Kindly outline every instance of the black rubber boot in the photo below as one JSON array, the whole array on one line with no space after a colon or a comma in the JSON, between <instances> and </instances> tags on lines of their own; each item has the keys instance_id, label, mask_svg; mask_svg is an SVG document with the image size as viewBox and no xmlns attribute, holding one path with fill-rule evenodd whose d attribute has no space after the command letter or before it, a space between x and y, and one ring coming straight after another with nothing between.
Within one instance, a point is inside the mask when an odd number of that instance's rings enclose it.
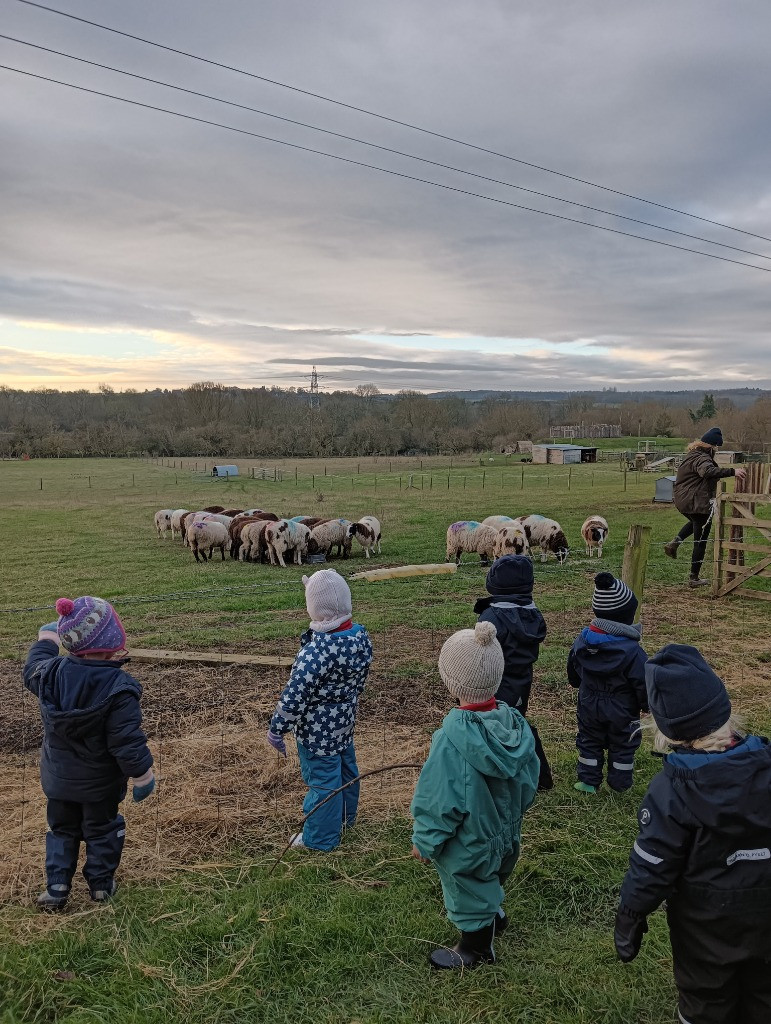
<instances>
[{"instance_id":1,"label":"black rubber boot","mask_svg":"<svg viewBox=\"0 0 771 1024\"><path fill-rule=\"evenodd\" d=\"M430 960L432 967L439 969L472 969L484 963L495 963L495 956L492 945L495 928L495 921L484 928L473 932L461 932L461 938L457 945L451 949L443 948L438 949L431 953Z\"/></svg>"},{"instance_id":2,"label":"black rubber boot","mask_svg":"<svg viewBox=\"0 0 771 1024\"><path fill-rule=\"evenodd\" d=\"M65 907L70 893L70 887L65 884L56 884L50 886L37 897L36 904L39 910L50 912L60 911Z\"/></svg>"},{"instance_id":3,"label":"black rubber boot","mask_svg":"<svg viewBox=\"0 0 771 1024\"><path fill-rule=\"evenodd\" d=\"M510 922L502 907L501 909L500 907L494 922L495 928L495 934L496 936L503 933L508 927Z\"/></svg>"}]
</instances>

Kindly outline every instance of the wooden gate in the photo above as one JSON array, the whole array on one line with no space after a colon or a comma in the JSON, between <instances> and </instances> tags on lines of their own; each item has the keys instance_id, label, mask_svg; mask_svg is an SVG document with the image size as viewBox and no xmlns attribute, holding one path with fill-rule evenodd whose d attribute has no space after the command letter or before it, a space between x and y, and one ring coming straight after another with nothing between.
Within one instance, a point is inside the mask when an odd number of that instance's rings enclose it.
<instances>
[{"instance_id":1,"label":"wooden gate","mask_svg":"<svg viewBox=\"0 0 771 1024\"><path fill-rule=\"evenodd\" d=\"M737 479L734 493L727 493L725 480L720 481L716 499L712 596L723 597L730 593L765 600L771 600L771 589L761 584L761 590L746 586L747 581L771 579L771 518L760 518L757 513L759 505L765 515L771 517L771 470L769 466L757 463L746 465L747 475L744 481Z\"/></svg>"}]
</instances>

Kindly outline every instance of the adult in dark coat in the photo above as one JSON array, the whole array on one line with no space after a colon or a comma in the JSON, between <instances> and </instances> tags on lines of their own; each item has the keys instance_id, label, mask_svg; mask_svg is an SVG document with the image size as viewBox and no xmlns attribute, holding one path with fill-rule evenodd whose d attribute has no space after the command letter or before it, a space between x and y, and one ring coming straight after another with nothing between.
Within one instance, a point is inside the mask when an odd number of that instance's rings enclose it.
<instances>
[{"instance_id":1,"label":"adult in dark coat","mask_svg":"<svg viewBox=\"0 0 771 1024\"><path fill-rule=\"evenodd\" d=\"M638 813L639 828L622 888L614 935L618 957L625 962L635 959L647 928L646 917L666 900L675 979L679 992L678 1021L695 1024L768 1024L771 1018L771 746L764 737L737 735L731 716L731 705L723 683L694 647L674 644L665 647L646 663L646 680L651 714L659 730L661 743L669 747L661 771L653 778Z\"/></svg>"},{"instance_id":2,"label":"adult in dark coat","mask_svg":"<svg viewBox=\"0 0 771 1024\"><path fill-rule=\"evenodd\" d=\"M715 461L715 449L723 444L723 436L719 427L713 427L698 440L691 443L679 468L674 486L674 502L677 509L687 518L687 522L672 541L665 545L665 554L675 559L680 544L692 534L694 539L690 574L688 584L691 588L705 585L709 582L699 578L710 530L713 507L718 479L734 476L743 480L747 472L741 467L720 468Z\"/></svg>"}]
</instances>

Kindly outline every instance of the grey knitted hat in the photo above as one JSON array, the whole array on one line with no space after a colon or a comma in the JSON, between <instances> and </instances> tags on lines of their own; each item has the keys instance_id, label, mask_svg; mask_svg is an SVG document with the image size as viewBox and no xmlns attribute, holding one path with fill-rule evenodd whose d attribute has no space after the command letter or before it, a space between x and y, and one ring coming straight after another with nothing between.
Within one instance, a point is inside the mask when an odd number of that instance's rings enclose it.
<instances>
[{"instance_id":1,"label":"grey knitted hat","mask_svg":"<svg viewBox=\"0 0 771 1024\"><path fill-rule=\"evenodd\" d=\"M497 639L495 627L491 622L482 621L477 623L474 629L464 629L455 633L444 642L440 653L438 665L440 675L451 694L464 703L483 703L493 698L500 685L504 669L504 658L502 649Z\"/></svg>"},{"instance_id":2,"label":"grey knitted hat","mask_svg":"<svg viewBox=\"0 0 771 1024\"><path fill-rule=\"evenodd\" d=\"M311 618L310 628L318 632L327 632L336 628L352 617L352 601L350 589L345 579L332 569L318 571L309 576L303 576L302 581L305 586L306 607Z\"/></svg>"}]
</instances>

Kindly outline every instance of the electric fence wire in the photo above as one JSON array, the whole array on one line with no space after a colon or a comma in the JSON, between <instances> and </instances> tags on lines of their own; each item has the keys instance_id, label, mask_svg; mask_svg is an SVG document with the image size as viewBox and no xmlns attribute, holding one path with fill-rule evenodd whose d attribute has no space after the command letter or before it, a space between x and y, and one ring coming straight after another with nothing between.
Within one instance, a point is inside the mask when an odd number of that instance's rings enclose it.
<instances>
[{"instance_id":1,"label":"electric fence wire","mask_svg":"<svg viewBox=\"0 0 771 1024\"><path fill-rule=\"evenodd\" d=\"M0 32L0 38L25 46L104 70L231 107L260 115L394 155L512 189L625 221L762 259L771 259L771 256L691 233L538 190L398 149L315 125L221 97L91 60Z\"/></svg>"},{"instance_id":2,"label":"electric fence wire","mask_svg":"<svg viewBox=\"0 0 771 1024\"><path fill-rule=\"evenodd\" d=\"M325 151L208 119L76 84L52 77L31 72L5 64L0 64L0 69L81 92L117 101L135 107L158 112L192 122L206 125L326 158L349 165L377 171L390 176L431 186L452 193L480 199L513 209L524 211L614 234L740 266L769 273L771 269L743 261L653 238L548 211L425 178Z\"/></svg>"},{"instance_id":3,"label":"electric fence wire","mask_svg":"<svg viewBox=\"0 0 771 1024\"><path fill-rule=\"evenodd\" d=\"M38 9L169 52L312 98L359 113L445 141L567 179L585 185L666 210L684 216L766 241L771 241L768 237L662 203L613 188L533 162L485 147L362 107L231 65L205 57L122 30L31 0L15 0L26 6Z\"/></svg>"}]
</instances>

